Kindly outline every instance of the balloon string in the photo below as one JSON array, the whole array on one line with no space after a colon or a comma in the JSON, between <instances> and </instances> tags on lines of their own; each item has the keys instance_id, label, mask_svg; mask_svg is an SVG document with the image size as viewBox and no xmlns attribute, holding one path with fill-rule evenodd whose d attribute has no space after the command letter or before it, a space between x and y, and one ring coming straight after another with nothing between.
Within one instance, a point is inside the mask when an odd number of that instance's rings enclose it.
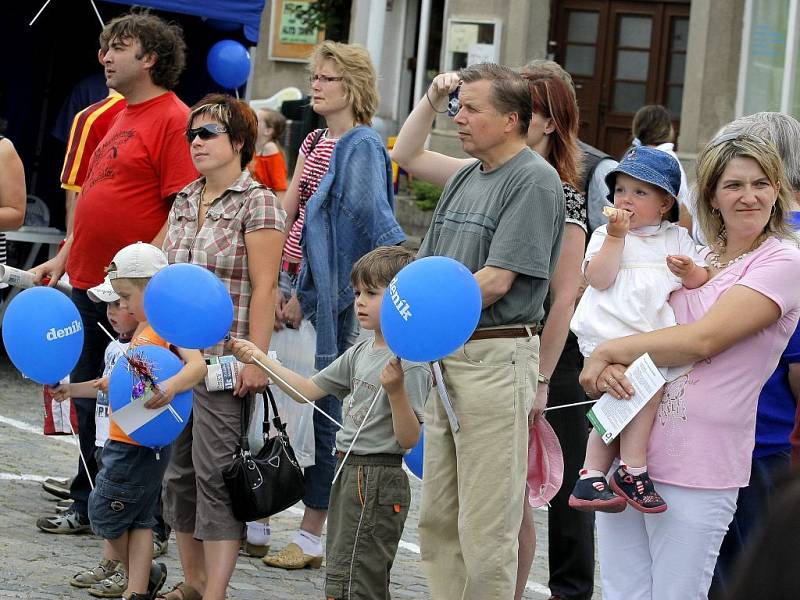
<instances>
[{"instance_id":1,"label":"balloon string","mask_svg":"<svg viewBox=\"0 0 800 600\"><path fill-rule=\"evenodd\" d=\"M29 27L33 25L33 24L39 17L52 0L46 0L45 2L35 16L31 21L29 24Z\"/></svg>"},{"instance_id":2,"label":"balloon string","mask_svg":"<svg viewBox=\"0 0 800 600\"><path fill-rule=\"evenodd\" d=\"M72 436L77 448L79 452L80 458L85 470L90 484L90 488L94 491L94 486L91 474L90 473L84 456L81 450L79 441L77 436L73 428L71 421L71 415L68 415L67 419Z\"/></svg>"},{"instance_id":3,"label":"balloon string","mask_svg":"<svg viewBox=\"0 0 800 600\"><path fill-rule=\"evenodd\" d=\"M596 402L596 400L589 400L585 401L569 404L550 407L545 408L542 412L547 412L552 410L556 410L565 408L578 406L582 405L589 404Z\"/></svg>"},{"instance_id":4,"label":"balloon string","mask_svg":"<svg viewBox=\"0 0 800 600\"><path fill-rule=\"evenodd\" d=\"M349 446L347 451L342 459L341 463L332 481L332 485L335 483L346 461L350 454L353 447L373 408L383 388L379 388L376 392L371 404L370 405Z\"/></svg>"},{"instance_id":5,"label":"balloon string","mask_svg":"<svg viewBox=\"0 0 800 600\"><path fill-rule=\"evenodd\" d=\"M309 400L293 386L274 372L272 369L262 362L255 358L252 358L253 362L265 371L273 379L282 384L292 392L292 393L303 401L312 406L313 409L317 411L322 415L340 428L344 426L334 419L313 402Z\"/></svg>"},{"instance_id":6,"label":"balloon string","mask_svg":"<svg viewBox=\"0 0 800 600\"><path fill-rule=\"evenodd\" d=\"M112 335L99 321L97 324L106 335L111 339L113 343L116 343L123 356L128 363L138 375L143 376L143 375L135 365L134 366L127 354L125 349L119 341L115 338ZM169 411L176 420L180 423L184 423L183 419L172 406L169 402L166 406ZM152 384L156 389L160 390L160 389L153 379Z\"/></svg>"},{"instance_id":7,"label":"balloon string","mask_svg":"<svg viewBox=\"0 0 800 600\"><path fill-rule=\"evenodd\" d=\"M101 25L101 29L105 27L105 25L97 7L94 0L90 0L91 4L98 19Z\"/></svg>"}]
</instances>

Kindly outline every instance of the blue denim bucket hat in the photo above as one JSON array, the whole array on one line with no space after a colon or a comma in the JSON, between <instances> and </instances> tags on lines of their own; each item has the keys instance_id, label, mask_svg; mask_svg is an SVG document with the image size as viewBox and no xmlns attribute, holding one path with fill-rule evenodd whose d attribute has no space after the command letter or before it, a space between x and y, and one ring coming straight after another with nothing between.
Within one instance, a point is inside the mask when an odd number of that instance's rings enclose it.
<instances>
[{"instance_id":1,"label":"blue denim bucket hat","mask_svg":"<svg viewBox=\"0 0 800 600\"><path fill-rule=\"evenodd\" d=\"M655 186L665 191L676 199L675 203L667 216L670 221L677 221L678 207L677 198L681 183L681 173L679 164L673 156L663 151L645 146L634 146L626 154L616 168L607 174L605 181L609 190L608 201L613 204L616 173L622 173Z\"/></svg>"}]
</instances>

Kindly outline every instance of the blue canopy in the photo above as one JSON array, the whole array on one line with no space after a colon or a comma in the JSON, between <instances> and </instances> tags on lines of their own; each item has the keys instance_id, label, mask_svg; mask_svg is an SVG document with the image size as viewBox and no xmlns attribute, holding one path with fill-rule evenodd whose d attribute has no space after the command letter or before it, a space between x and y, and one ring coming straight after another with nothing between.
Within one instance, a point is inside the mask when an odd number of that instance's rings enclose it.
<instances>
[{"instance_id":1,"label":"blue canopy","mask_svg":"<svg viewBox=\"0 0 800 600\"><path fill-rule=\"evenodd\" d=\"M155 9L198 16L223 21L241 23L244 27L244 34L247 39L255 43L258 41L261 15L265 4L265 0L138 0L134 1L118 0L106 0L121 4L147 6Z\"/></svg>"}]
</instances>

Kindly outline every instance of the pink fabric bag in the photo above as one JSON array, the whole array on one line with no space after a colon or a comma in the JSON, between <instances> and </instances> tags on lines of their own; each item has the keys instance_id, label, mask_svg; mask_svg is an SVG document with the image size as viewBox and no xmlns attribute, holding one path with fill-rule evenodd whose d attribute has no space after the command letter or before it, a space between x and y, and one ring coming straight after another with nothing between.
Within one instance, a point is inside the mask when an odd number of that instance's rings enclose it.
<instances>
[{"instance_id":1,"label":"pink fabric bag","mask_svg":"<svg viewBox=\"0 0 800 600\"><path fill-rule=\"evenodd\" d=\"M557 435L544 417L539 417L529 429L528 464L527 480L528 488L528 501L532 507L537 508L549 503L559 490L562 484L564 467L563 455Z\"/></svg>"}]
</instances>

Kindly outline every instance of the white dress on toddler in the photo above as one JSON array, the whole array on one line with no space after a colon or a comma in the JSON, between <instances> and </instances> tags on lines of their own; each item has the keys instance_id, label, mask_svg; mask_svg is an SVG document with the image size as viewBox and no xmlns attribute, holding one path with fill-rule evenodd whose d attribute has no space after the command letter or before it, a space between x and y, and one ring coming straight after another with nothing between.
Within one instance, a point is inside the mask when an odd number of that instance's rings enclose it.
<instances>
[{"instance_id":1,"label":"white dress on toddler","mask_svg":"<svg viewBox=\"0 0 800 600\"><path fill-rule=\"evenodd\" d=\"M682 286L681 279L670 272L666 262L666 255L687 255L698 265L705 267L706 263L686 229L664 220L660 225L631 229L625 239L618 273L611 286L604 290L587 287L575 311L570 327L577 337L581 353L588 357L600 343L608 340L676 325L676 318L668 302L670 294ZM603 225L594 231L588 245L582 267L584 274L587 265L600 249L607 235L607 226ZM687 367L673 367L662 371L669 381L687 371Z\"/></svg>"}]
</instances>

